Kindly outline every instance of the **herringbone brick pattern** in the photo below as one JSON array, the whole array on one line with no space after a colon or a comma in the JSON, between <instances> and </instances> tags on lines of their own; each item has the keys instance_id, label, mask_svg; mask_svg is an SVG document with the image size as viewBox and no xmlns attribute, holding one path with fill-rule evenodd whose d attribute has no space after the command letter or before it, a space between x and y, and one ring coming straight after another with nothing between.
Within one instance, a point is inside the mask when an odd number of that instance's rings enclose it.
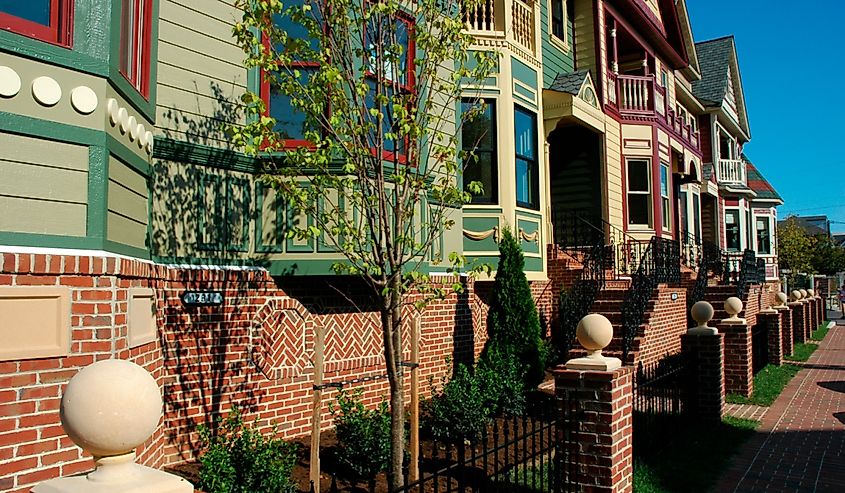
<instances>
[{"instance_id":1,"label":"herringbone brick pattern","mask_svg":"<svg viewBox=\"0 0 845 493\"><path fill-rule=\"evenodd\" d=\"M774 492L797 492L840 493L845 491L845 325L837 325L829 334L801 371L792 381L763 418L759 431L743 448L739 455L732 460L732 466L715 491L743 493Z\"/></svg>"}]
</instances>

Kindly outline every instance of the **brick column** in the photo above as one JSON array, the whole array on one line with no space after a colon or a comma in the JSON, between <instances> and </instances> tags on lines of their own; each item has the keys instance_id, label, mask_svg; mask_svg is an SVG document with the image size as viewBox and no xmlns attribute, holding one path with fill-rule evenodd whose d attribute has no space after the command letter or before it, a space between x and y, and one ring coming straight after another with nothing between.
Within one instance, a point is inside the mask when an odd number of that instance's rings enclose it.
<instances>
[{"instance_id":1,"label":"brick column","mask_svg":"<svg viewBox=\"0 0 845 493\"><path fill-rule=\"evenodd\" d=\"M825 323L827 320L826 303L825 299L820 296L817 296L818 302L818 307L817 307L819 315L819 323Z\"/></svg>"},{"instance_id":2,"label":"brick column","mask_svg":"<svg viewBox=\"0 0 845 493\"><path fill-rule=\"evenodd\" d=\"M804 340L806 341L810 340L811 330L811 309L809 300L803 298L801 301L803 312L803 320Z\"/></svg>"},{"instance_id":3,"label":"brick column","mask_svg":"<svg viewBox=\"0 0 845 493\"><path fill-rule=\"evenodd\" d=\"M795 344L797 344L805 342L804 321L804 305L799 302L790 302L788 305L792 313L793 340Z\"/></svg>"},{"instance_id":4,"label":"brick column","mask_svg":"<svg viewBox=\"0 0 845 493\"><path fill-rule=\"evenodd\" d=\"M735 321L725 319L719 323L718 330L725 335L724 341L725 349L724 354L725 376L726 393L736 393L749 398L753 391L753 375L752 332L746 321L742 319Z\"/></svg>"},{"instance_id":5,"label":"brick column","mask_svg":"<svg viewBox=\"0 0 845 493\"><path fill-rule=\"evenodd\" d=\"M681 338L682 350L690 359L690 367L695 374L692 383L685 391L684 409L699 420L714 423L720 422L725 412L725 372L724 361L725 339L724 334L683 334Z\"/></svg>"},{"instance_id":6,"label":"brick column","mask_svg":"<svg viewBox=\"0 0 845 493\"><path fill-rule=\"evenodd\" d=\"M813 331L815 330L819 323L818 320L817 303L814 297L807 298L808 310L808 328L807 339L810 339Z\"/></svg>"},{"instance_id":7,"label":"brick column","mask_svg":"<svg viewBox=\"0 0 845 493\"><path fill-rule=\"evenodd\" d=\"M554 371L556 392L561 398L574 400L575 409L585 412L567 425L576 427L574 435L578 445L572 448L580 452L577 478L568 478L578 484L577 490L606 493L627 493L633 490L632 439L633 383L633 369L628 366L609 372L596 371L570 370L562 366Z\"/></svg>"},{"instance_id":8,"label":"brick column","mask_svg":"<svg viewBox=\"0 0 845 493\"><path fill-rule=\"evenodd\" d=\"M781 313L776 310L772 309L762 311L758 314L757 323L766 325L768 336L768 362L779 366L783 364L783 359L784 355L783 348L783 341L782 318Z\"/></svg>"},{"instance_id":9,"label":"brick column","mask_svg":"<svg viewBox=\"0 0 845 493\"><path fill-rule=\"evenodd\" d=\"M782 336L782 348L784 356L792 355L794 346L793 331L792 311L788 306L774 307L780 314L781 318Z\"/></svg>"}]
</instances>

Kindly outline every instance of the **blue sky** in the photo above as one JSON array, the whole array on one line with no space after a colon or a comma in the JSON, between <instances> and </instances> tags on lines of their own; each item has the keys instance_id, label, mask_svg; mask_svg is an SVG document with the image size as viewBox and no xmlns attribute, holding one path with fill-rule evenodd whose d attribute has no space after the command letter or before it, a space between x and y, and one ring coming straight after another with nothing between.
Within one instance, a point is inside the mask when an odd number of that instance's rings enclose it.
<instances>
[{"instance_id":1,"label":"blue sky","mask_svg":"<svg viewBox=\"0 0 845 493\"><path fill-rule=\"evenodd\" d=\"M839 146L845 147L845 125L841 108L845 86L845 71L840 38L845 30L841 21L845 13L845 4L837 0L805 0L799 3L782 0L687 0L695 38L700 41L732 34L736 37L740 67L753 137L744 150L786 201L779 211L781 218L790 213L802 215L826 214L831 220L845 222L845 155ZM845 232L845 224L832 224L833 232Z\"/></svg>"}]
</instances>

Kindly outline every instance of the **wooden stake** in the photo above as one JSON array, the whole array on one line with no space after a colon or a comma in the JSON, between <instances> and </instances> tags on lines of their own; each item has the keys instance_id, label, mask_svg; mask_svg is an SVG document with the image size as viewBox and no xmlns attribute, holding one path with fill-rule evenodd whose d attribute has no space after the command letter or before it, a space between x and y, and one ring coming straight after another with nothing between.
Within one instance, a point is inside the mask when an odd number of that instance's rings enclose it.
<instances>
[{"instance_id":1,"label":"wooden stake","mask_svg":"<svg viewBox=\"0 0 845 493\"><path fill-rule=\"evenodd\" d=\"M415 365L411 370L410 387L411 392L410 409L410 452L409 479L411 482L419 480L419 457L420 451L419 428L420 424L419 405L419 351L421 328L420 316L416 316L414 320L411 331L411 363Z\"/></svg>"},{"instance_id":2,"label":"wooden stake","mask_svg":"<svg viewBox=\"0 0 845 493\"><path fill-rule=\"evenodd\" d=\"M318 324L315 328L314 359L314 384L315 388L313 392L312 415L311 449L310 458L310 479L313 483L315 492L320 492L320 447L322 391L319 387L323 384L324 366L325 328Z\"/></svg>"}]
</instances>

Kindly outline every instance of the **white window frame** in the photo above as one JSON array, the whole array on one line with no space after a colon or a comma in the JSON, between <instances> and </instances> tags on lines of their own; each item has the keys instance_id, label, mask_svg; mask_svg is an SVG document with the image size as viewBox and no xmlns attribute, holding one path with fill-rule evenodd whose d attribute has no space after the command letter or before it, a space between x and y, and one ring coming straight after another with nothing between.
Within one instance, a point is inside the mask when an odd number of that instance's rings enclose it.
<instances>
[{"instance_id":1,"label":"white window frame","mask_svg":"<svg viewBox=\"0 0 845 493\"><path fill-rule=\"evenodd\" d=\"M568 6L568 0L558 0L562 3L563 13L563 30L564 38L562 39L555 34L553 29L552 20L553 4L555 0L548 0L547 6L548 12L548 30L550 42L555 45L560 49L566 52L570 51L569 35L567 26L569 17Z\"/></svg>"},{"instance_id":2,"label":"white window frame","mask_svg":"<svg viewBox=\"0 0 845 493\"><path fill-rule=\"evenodd\" d=\"M628 228L634 230L654 230L654 212L653 187L652 164L650 158L644 157L630 157L625 159L626 187L626 197L625 195L627 217L625 218ZM629 197L630 194L639 195L647 195L648 199L648 224L632 223L630 218L631 212ZM648 187L648 191L631 191L631 182L629 174L629 166L632 161L638 161L646 164L647 178L646 182Z\"/></svg>"},{"instance_id":3,"label":"white window frame","mask_svg":"<svg viewBox=\"0 0 845 493\"><path fill-rule=\"evenodd\" d=\"M765 215L754 215L754 249L756 254L769 256L772 255L774 250L773 245L773 228L771 216ZM769 236L768 243L769 243L768 247L769 253L763 253L759 251L758 235L759 231L757 221L761 220L765 220L768 225L768 232Z\"/></svg>"},{"instance_id":4,"label":"white window frame","mask_svg":"<svg viewBox=\"0 0 845 493\"><path fill-rule=\"evenodd\" d=\"M744 252L743 243L743 228L744 216L742 208L738 206L725 207L725 218L724 222L725 232L725 249L729 252ZM738 230L738 237L739 243L738 250L731 250L728 241L727 233L728 227L727 218L729 214L735 212L736 214L736 223Z\"/></svg>"},{"instance_id":5,"label":"white window frame","mask_svg":"<svg viewBox=\"0 0 845 493\"><path fill-rule=\"evenodd\" d=\"M668 232L672 232L672 226L671 222L672 218L671 209L671 194L672 184L670 166L666 163L661 161L658 179L660 189L662 220L662 230ZM662 184L662 174L664 169L666 173L666 196L663 195Z\"/></svg>"}]
</instances>

